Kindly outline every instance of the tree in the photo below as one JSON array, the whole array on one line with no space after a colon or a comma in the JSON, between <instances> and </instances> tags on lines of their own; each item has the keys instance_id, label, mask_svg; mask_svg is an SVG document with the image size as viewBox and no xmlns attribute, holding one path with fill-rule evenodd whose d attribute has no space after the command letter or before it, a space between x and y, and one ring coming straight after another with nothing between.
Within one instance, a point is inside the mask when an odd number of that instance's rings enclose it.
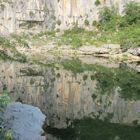
<instances>
[{"instance_id":1,"label":"tree","mask_svg":"<svg viewBox=\"0 0 140 140\"><path fill-rule=\"evenodd\" d=\"M131 2L127 4L126 5L124 10L124 14L125 14L123 18L125 23L129 25L133 25L131 24L138 22L136 21L140 20L140 4L132 1L133 2Z\"/></svg>"}]
</instances>

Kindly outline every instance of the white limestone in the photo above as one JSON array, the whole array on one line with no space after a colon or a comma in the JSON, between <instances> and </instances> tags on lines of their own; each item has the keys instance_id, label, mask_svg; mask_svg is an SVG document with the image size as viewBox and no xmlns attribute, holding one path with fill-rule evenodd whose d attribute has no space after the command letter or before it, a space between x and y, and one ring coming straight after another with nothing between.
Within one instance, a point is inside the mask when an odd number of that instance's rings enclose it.
<instances>
[{"instance_id":1,"label":"white limestone","mask_svg":"<svg viewBox=\"0 0 140 140\"><path fill-rule=\"evenodd\" d=\"M118 10L119 13L121 14L124 8L124 5L131 0L100 0L101 4L97 6L96 3L95 5L96 0L0 0L0 24L4 29L4 31L0 28L0 34L2 34L1 32L7 32L7 28L9 32L15 32L15 31L19 32L26 29L27 31L30 29L35 30L39 30L39 31L45 28L56 28L65 29L74 25L77 24L82 27L87 28L84 23L86 19L87 21L88 19L90 26L88 27L89 29L92 25L93 20L98 20L98 13L100 8L104 6L110 6L114 5ZM140 2L140 0L136 0L134 1Z\"/></svg>"},{"instance_id":2,"label":"white limestone","mask_svg":"<svg viewBox=\"0 0 140 140\"><path fill-rule=\"evenodd\" d=\"M43 123L45 120L45 115L43 115L39 108L24 104L23 104L16 102L12 102L7 108L4 115L6 122L6 124L5 124L8 128L12 129L13 133L13 140L45 140L45 137L40 135L43 133L42 127Z\"/></svg>"}]
</instances>

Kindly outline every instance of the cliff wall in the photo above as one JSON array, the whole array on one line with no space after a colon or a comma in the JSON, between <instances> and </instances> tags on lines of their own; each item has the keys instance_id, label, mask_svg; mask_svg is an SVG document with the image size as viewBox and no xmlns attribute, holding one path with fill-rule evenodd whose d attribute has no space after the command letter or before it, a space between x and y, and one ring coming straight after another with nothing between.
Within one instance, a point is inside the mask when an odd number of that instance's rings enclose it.
<instances>
[{"instance_id":1,"label":"cliff wall","mask_svg":"<svg viewBox=\"0 0 140 140\"><path fill-rule=\"evenodd\" d=\"M122 13L125 3L129 2L131 0L25 0L0 0L0 33L3 34L7 34L15 31L19 32L23 30L28 30L39 31L45 28L54 28L64 29L72 26L75 24L79 24L77 25L84 27L84 23L87 19L91 25L93 21L98 19L98 13L99 9L103 6L110 6L114 5L118 10L119 13ZM140 2L140 0L134 0L139 2Z\"/></svg>"}]
</instances>

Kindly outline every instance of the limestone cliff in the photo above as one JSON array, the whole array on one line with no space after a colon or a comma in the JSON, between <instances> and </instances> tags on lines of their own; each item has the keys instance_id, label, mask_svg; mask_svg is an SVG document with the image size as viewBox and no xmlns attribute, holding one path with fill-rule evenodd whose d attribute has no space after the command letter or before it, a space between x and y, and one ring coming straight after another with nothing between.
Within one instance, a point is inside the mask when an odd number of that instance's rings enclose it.
<instances>
[{"instance_id":1,"label":"limestone cliff","mask_svg":"<svg viewBox=\"0 0 140 140\"><path fill-rule=\"evenodd\" d=\"M98 13L99 9L103 6L110 6L115 5L117 8L119 13L123 12L123 7L125 3L129 2L131 0L99 0L97 4L97 0L0 0L0 33L3 34L7 34L10 32L25 30L26 29L27 30L31 29L35 31L36 30L40 30L46 28L54 27L64 29L73 26L74 24L78 24L78 25L83 27L85 22L83 21L88 20L90 24L95 20L98 19ZM134 0L139 2L140 2L140 0Z\"/></svg>"}]
</instances>

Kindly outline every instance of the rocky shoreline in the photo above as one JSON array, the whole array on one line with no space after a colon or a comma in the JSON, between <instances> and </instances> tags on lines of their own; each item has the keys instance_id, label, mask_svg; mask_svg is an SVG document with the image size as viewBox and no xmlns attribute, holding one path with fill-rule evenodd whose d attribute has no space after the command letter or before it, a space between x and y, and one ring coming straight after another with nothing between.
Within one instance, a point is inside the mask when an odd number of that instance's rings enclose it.
<instances>
[{"instance_id":1,"label":"rocky shoreline","mask_svg":"<svg viewBox=\"0 0 140 140\"><path fill-rule=\"evenodd\" d=\"M122 62L122 61L131 62L139 62L140 60L140 47L131 48L127 50L123 50L119 44L105 44L99 47L93 46L83 46L77 49L73 49L71 46L65 45L59 47L54 44L47 44L49 45L39 47L35 47L25 48L17 47L17 50L22 53L28 56L33 55L39 54L42 55L47 55L47 53L51 53L55 55L59 55L64 56L62 55L69 56L88 56L86 55L92 56L106 58L119 61Z\"/></svg>"}]
</instances>

